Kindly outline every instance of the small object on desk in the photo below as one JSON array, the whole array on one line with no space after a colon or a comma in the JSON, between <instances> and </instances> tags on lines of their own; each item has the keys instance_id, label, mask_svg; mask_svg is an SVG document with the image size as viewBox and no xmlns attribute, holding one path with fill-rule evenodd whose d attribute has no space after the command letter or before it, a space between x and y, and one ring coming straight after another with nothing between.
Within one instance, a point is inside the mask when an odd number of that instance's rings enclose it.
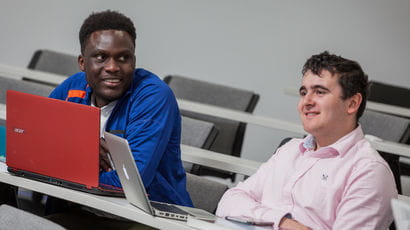
<instances>
[{"instance_id":1,"label":"small object on desk","mask_svg":"<svg viewBox=\"0 0 410 230\"><path fill-rule=\"evenodd\" d=\"M207 221L201 220L192 216L188 216L187 223L190 227L193 227L198 229L202 229L225 230L229 229L258 230L272 229L272 225L268 226L260 226L249 224L244 223L240 223L236 221L232 221L217 217L215 221Z\"/></svg>"},{"instance_id":2,"label":"small object on desk","mask_svg":"<svg viewBox=\"0 0 410 230\"><path fill-rule=\"evenodd\" d=\"M0 172L7 172L7 167L6 163L0 161Z\"/></svg>"},{"instance_id":3,"label":"small object on desk","mask_svg":"<svg viewBox=\"0 0 410 230\"><path fill-rule=\"evenodd\" d=\"M275 223L272 222L269 222L261 220L252 220L244 218L233 217L229 217L229 216L224 219L235 222L249 225L264 226L271 226Z\"/></svg>"},{"instance_id":4,"label":"small object on desk","mask_svg":"<svg viewBox=\"0 0 410 230\"><path fill-rule=\"evenodd\" d=\"M410 229L410 204L403 200L397 199L392 199L391 202L395 225L397 230L405 230Z\"/></svg>"}]
</instances>

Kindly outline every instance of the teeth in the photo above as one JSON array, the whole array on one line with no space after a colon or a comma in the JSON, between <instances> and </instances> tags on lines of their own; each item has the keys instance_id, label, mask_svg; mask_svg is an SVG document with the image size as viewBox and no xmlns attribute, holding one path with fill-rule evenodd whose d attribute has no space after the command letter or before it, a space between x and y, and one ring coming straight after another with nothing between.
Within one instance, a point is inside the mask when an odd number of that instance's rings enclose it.
<instances>
[{"instance_id":1,"label":"teeth","mask_svg":"<svg viewBox=\"0 0 410 230\"><path fill-rule=\"evenodd\" d=\"M103 80L108 82L111 83L117 83L121 81L118 79L105 79L107 80Z\"/></svg>"}]
</instances>

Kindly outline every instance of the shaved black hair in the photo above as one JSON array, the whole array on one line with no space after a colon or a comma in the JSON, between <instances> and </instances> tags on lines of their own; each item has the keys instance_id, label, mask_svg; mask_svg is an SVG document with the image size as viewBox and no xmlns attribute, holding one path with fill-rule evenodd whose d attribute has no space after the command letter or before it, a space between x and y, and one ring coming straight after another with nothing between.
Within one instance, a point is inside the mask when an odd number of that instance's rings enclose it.
<instances>
[{"instance_id":1,"label":"shaved black hair","mask_svg":"<svg viewBox=\"0 0 410 230\"><path fill-rule=\"evenodd\" d=\"M123 31L127 32L130 36L135 48L136 32L133 22L129 18L122 14L115 11L108 10L100 12L93 13L86 18L83 23L80 30L79 35L80 44L81 48L81 53L83 53L87 41L91 34L96 31L107 30L116 30Z\"/></svg>"}]
</instances>

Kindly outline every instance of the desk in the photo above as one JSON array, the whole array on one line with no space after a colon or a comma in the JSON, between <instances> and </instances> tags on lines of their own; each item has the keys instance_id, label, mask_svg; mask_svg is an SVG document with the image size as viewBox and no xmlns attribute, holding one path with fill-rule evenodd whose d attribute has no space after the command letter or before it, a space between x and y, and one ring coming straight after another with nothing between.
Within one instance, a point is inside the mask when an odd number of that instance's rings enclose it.
<instances>
[{"instance_id":1,"label":"desk","mask_svg":"<svg viewBox=\"0 0 410 230\"><path fill-rule=\"evenodd\" d=\"M164 218L154 217L133 206L125 199L112 197L100 196L78 191L57 186L49 184L14 176L5 171L4 170L5 163L0 162L0 181L9 184L56 197L84 205L123 217L127 219L148 225L156 228L163 229L178 230L191 229L186 222L168 219Z\"/></svg>"},{"instance_id":2,"label":"desk","mask_svg":"<svg viewBox=\"0 0 410 230\"><path fill-rule=\"evenodd\" d=\"M178 105L180 109L208 115L237 121L261 126L276 129L287 131L303 135L306 134L301 124L286 121L264 116L255 115L248 113L230 109L228 109L217 106L186 100L181 99L177 99Z\"/></svg>"},{"instance_id":3,"label":"desk","mask_svg":"<svg viewBox=\"0 0 410 230\"><path fill-rule=\"evenodd\" d=\"M36 70L32 70L25 68L18 67L2 64L0 64L0 73L1 73L6 77L17 79L22 79L23 76L27 77L31 79L39 80L44 82L51 83L57 85L59 84L67 78L67 76L60 75L42 71Z\"/></svg>"},{"instance_id":4,"label":"desk","mask_svg":"<svg viewBox=\"0 0 410 230\"><path fill-rule=\"evenodd\" d=\"M1 103L0 104L0 119L5 120L6 120L6 105Z\"/></svg>"},{"instance_id":5,"label":"desk","mask_svg":"<svg viewBox=\"0 0 410 230\"><path fill-rule=\"evenodd\" d=\"M183 161L192 163L211 167L235 173L238 173L243 175L250 176L255 173L262 163L255 161L224 154L194 147L186 145L181 144L181 157Z\"/></svg>"}]
</instances>

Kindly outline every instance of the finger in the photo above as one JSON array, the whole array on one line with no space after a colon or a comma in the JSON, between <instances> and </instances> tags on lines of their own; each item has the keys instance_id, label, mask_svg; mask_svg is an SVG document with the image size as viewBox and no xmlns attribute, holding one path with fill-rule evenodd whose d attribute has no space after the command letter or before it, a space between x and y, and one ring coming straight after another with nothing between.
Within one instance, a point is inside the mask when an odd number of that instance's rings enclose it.
<instances>
[{"instance_id":1,"label":"finger","mask_svg":"<svg viewBox=\"0 0 410 230\"><path fill-rule=\"evenodd\" d=\"M105 152L100 151L99 155L100 161L104 162L108 164L109 164L109 160L107 156L107 153Z\"/></svg>"},{"instance_id":2,"label":"finger","mask_svg":"<svg viewBox=\"0 0 410 230\"><path fill-rule=\"evenodd\" d=\"M110 171L112 170L109 163L102 159L100 159L100 168L101 168L105 171Z\"/></svg>"},{"instance_id":3,"label":"finger","mask_svg":"<svg viewBox=\"0 0 410 230\"><path fill-rule=\"evenodd\" d=\"M100 138L100 153L102 152L104 153L109 152L108 147L104 138Z\"/></svg>"},{"instance_id":4,"label":"finger","mask_svg":"<svg viewBox=\"0 0 410 230\"><path fill-rule=\"evenodd\" d=\"M111 165L106 152L104 152L100 151L100 156L99 154L100 162L100 167L106 171L110 171L112 170Z\"/></svg>"}]
</instances>

